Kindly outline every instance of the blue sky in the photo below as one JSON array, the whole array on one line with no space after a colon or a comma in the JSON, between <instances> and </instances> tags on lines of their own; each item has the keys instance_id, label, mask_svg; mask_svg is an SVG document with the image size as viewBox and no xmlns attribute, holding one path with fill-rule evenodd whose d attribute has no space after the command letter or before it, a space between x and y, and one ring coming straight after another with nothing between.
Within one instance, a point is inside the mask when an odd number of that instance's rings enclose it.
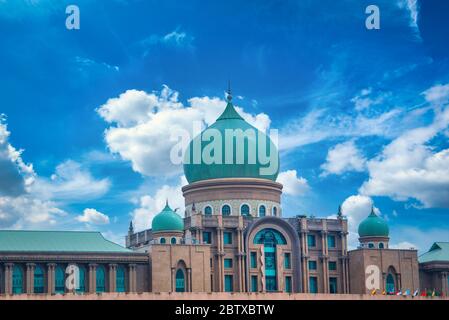
<instances>
[{"instance_id":1,"label":"blue sky","mask_svg":"<svg viewBox=\"0 0 449 320\"><path fill-rule=\"evenodd\" d=\"M356 245L355 231L359 221L368 214L371 203L389 221L393 246L427 249L433 241L449 241L449 85L448 4L443 1L225 1L54 1L48 0L20 1L0 0L0 97L0 113L4 114L0 130L0 227L22 229L80 229L99 230L113 240L122 242L130 219L134 220L139 229L146 227L168 197L175 207L182 207L182 171L168 162L169 132L194 120L201 120L209 124L224 106L224 92L230 78L236 103L249 122L279 130L280 136L282 182L286 185L283 201L284 216L303 214L326 217L335 214L340 203L351 224L351 244ZM75 3L80 9L80 30L66 30L65 7ZM367 30L365 8L374 3L380 8L380 30Z\"/></svg>"}]
</instances>

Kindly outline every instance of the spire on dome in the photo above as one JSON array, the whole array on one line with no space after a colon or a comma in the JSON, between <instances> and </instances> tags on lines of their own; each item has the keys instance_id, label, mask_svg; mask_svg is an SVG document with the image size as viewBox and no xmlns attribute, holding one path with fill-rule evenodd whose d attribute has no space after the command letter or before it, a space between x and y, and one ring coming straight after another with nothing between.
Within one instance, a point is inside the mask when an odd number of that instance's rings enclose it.
<instances>
[{"instance_id":1,"label":"spire on dome","mask_svg":"<svg viewBox=\"0 0 449 320\"><path fill-rule=\"evenodd\" d=\"M231 88L231 83L229 79L228 81L228 89L226 98L228 102L229 103L230 103L232 99Z\"/></svg>"},{"instance_id":2,"label":"spire on dome","mask_svg":"<svg viewBox=\"0 0 449 320\"><path fill-rule=\"evenodd\" d=\"M132 220L131 219L129 226L129 230L127 231L131 234L135 232L134 231Z\"/></svg>"},{"instance_id":3,"label":"spire on dome","mask_svg":"<svg viewBox=\"0 0 449 320\"><path fill-rule=\"evenodd\" d=\"M337 216L340 218L344 217L343 216L341 208L341 205L339 205L338 210Z\"/></svg>"}]
</instances>

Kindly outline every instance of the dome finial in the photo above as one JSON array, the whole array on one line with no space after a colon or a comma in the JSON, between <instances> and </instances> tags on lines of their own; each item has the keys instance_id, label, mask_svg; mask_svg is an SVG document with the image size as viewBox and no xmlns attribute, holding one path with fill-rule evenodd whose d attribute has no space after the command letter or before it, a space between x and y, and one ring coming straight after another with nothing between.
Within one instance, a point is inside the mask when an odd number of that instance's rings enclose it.
<instances>
[{"instance_id":1,"label":"dome finial","mask_svg":"<svg viewBox=\"0 0 449 320\"><path fill-rule=\"evenodd\" d=\"M338 212L337 216L340 218L343 216L341 208L341 203L338 208Z\"/></svg>"},{"instance_id":2,"label":"dome finial","mask_svg":"<svg viewBox=\"0 0 449 320\"><path fill-rule=\"evenodd\" d=\"M231 102L232 98L231 89L231 82L232 81L228 80L228 85L227 96L226 98L228 102Z\"/></svg>"},{"instance_id":3,"label":"dome finial","mask_svg":"<svg viewBox=\"0 0 449 320\"><path fill-rule=\"evenodd\" d=\"M373 215L377 216L374 211L374 204L372 204L371 207L371 211L370 215Z\"/></svg>"}]
</instances>

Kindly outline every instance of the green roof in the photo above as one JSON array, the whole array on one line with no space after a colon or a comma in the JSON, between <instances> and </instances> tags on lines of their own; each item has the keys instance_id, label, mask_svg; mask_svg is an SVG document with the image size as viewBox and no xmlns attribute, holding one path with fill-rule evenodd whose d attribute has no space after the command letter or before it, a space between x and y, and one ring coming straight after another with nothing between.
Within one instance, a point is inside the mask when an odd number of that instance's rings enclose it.
<instances>
[{"instance_id":1,"label":"green roof","mask_svg":"<svg viewBox=\"0 0 449 320\"><path fill-rule=\"evenodd\" d=\"M373 208L370 215L359 224L358 231L359 237L389 237L389 228L387 222L383 219L375 214Z\"/></svg>"},{"instance_id":2,"label":"green roof","mask_svg":"<svg viewBox=\"0 0 449 320\"><path fill-rule=\"evenodd\" d=\"M29 231L7 230L0 230L0 252L87 252L110 253L131 253L132 251L125 248L104 238L100 232L78 231Z\"/></svg>"},{"instance_id":3,"label":"green roof","mask_svg":"<svg viewBox=\"0 0 449 320\"><path fill-rule=\"evenodd\" d=\"M449 262L449 242L435 242L431 247L428 252L425 253L421 255L418 259L419 263L422 263L434 261L444 261Z\"/></svg>"},{"instance_id":4,"label":"green roof","mask_svg":"<svg viewBox=\"0 0 449 320\"><path fill-rule=\"evenodd\" d=\"M184 157L184 173L189 183L211 179L226 178L256 178L265 179L276 181L279 171L279 154L276 147L269 137L252 126L243 119L236 110L228 97L228 102L224 111L215 122L192 140L186 150ZM249 129L255 130L254 136L248 135L244 137L243 156L243 163L237 163L237 139L235 136L231 142L226 141L227 129L234 130L240 130L243 134ZM261 163L258 153L262 143L266 143L263 150L265 156L272 154L277 158L277 165L272 172L264 173L261 169L270 167L270 163ZM212 150L206 151L213 145L218 144L221 148L221 153L216 157L221 157L221 163L205 163L202 156L205 151L209 155ZM201 158L200 163L195 163L193 155L196 146L200 147ZM227 150L232 150L233 160L231 164L226 158ZM220 133L221 138L217 143L215 136L217 131ZM210 136L206 139L203 135ZM252 156L256 157L254 162ZM213 152L217 152L214 147Z\"/></svg>"},{"instance_id":5,"label":"green roof","mask_svg":"<svg viewBox=\"0 0 449 320\"><path fill-rule=\"evenodd\" d=\"M172 210L169 206L167 202L163 210L154 217L152 223L152 232L169 231L184 231L184 223L182 217Z\"/></svg>"}]
</instances>

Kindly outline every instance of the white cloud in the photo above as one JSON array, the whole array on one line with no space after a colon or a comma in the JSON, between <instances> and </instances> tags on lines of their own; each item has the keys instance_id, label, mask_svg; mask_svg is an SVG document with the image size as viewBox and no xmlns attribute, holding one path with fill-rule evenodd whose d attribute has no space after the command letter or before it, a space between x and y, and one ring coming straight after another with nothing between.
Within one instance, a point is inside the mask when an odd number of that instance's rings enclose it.
<instances>
[{"instance_id":1,"label":"white cloud","mask_svg":"<svg viewBox=\"0 0 449 320\"><path fill-rule=\"evenodd\" d=\"M449 149L434 151L434 148L428 145L429 141L449 126L449 107L440 111L436 107L434 121L429 126L412 129L405 132L385 147L380 155L367 162L367 166L369 173L369 180L362 185L359 191L362 194L373 196L387 196L399 201L405 201L409 199L416 199L422 203L423 207L438 207L449 208Z\"/></svg>"},{"instance_id":2,"label":"white cloud","mask_svg":"<svg viewBox=\"0 0 449 320\"><path fill-rule=\"evenodd\" d=\"M396 244L391 244L390 243L389 248L394 249L416 249L418 248L417 245L414 244L406 241L403 241Z\"/></svg>"},{"instance_id":3,"label":"white cloud","mask_svg":"<svg viewBox=\"0 0 449 320\"><path fill-rule=\"evenodd\" d=\"M55 172L50 179L44 178L37 178L31 188L31 192L43 199L50 199L60 201L86 200L98 198L108 192L111 184L108 178L96 180L91 173L78 162L72 160L68 160L57 166Z\"/></svg>"},{"instance_id":4,"label":"white cloud","mask_svg":"<svg viewBox=\"0 0 449 320\"><path fill-rule=\"evenodd\" d=\"M398 6L403 9L407 10L407 11L409 15L409 26L413 29L416 34L418 39L421 40L419 26L418 27L419 6L418 0L399 0L398 2Z\"/></svg>"},{"instance_id":5,"label":"white cloud","mask_svg":"<svg viewBox=\"0 0 449 320\"><path fill-rule=\"evenodd\" d=\"M385 101L385 99L391 96L391 92L383 92L376 94L378 95L373 96L372 92L373 92L372 88L365 88L367 89L362 89L360 93L350 100L353 102L355 106L355 110L360 111L362 111L370 108L371 106L378 105Z\"/></svg>"},{"instance_id":6,"label":"white cloud","mask_svg":"<svg viewBox=\"0 0 449 320\"><path fill-rule=\"evenodd\" d=\"M365 167L366 160L361 153L357 148L353 140L351 140L346 142L338 144L333 147L329 149L326 159L325 163L320 166L323 171L322 176L326 176L330 174L334 174L339 175L345 172L350 171L363 171Z\"/></svg>"},{"instance_id":7,"label":"white cloud","mask_svg":"<svg viewBox=\"0 0 449 320\"><path fill-rule=\"evenodd\" d=\"M83 210L83 215L77 216L76 219L77 221L85 223L98 225L105 224L109 224L110 220L108 216L105 214L100 212L95 209L91 208L87 208Z\"/></svg>"},{"instance_id":8,"label":"white cloud","mask_svg":"<svg viewBox=\"0 0 449 320\"><path fill-rule=\"evenodd\" d=\"M448 102L449 100L449 83L445 85L436 85L430 88L422 93L427 101L434 104L444 104Z\"/></svg>"},{"instance_id":9,"label":"white cloud","mask_svg":"<svg viewBox=\"0 0 449 320\"><path fill-rule=\"evenodd\" d=\"M297 177L297 170L288 170L283 172L280 172L278 176L277 181L283 185L283 193L288 195L297 196L302 195L308 191L309 187L308 183L306 179L302 177Z\"/></svg>"},{"instance_id":10,"label":"white cloud","mask_svg":"<svg viewBox=\"0 0 449 320\"><path fill-rule=\"evenodd\" d=\"M154 217L157 214L163 209L168 199L169 206L179 214L183 217L185 209L185 204L181 189L187 182L184 176L182 176L178 185L174 186L164 185L155 192L154 195L142 195L138 201L139 207L133 210L131 214L134 226L136 230L142 230L151 228L151 224Z\"/></svg>"},{"instance_id":11,"label":"white cloud","mask_svg":"<svg viewBox=\"0 0 449 320\"><path fill-rule=\"evenodd\" d=\"M148 93L143 91L129 90L122 94L117 98L110 99L96 110L99 114L110 126L105 132L105 140L111 152L119 154L122 159L131 162L133 170L147 176L163 176L180 174L183 168L178 164L173 164L170 158L170 152L173 146L179 142L175 132L193 132L193 123L204 123L208 125L212 124L225 108L226 102L216 97L194 97L188 100L190 106L184 106L178 99L179 94L165 85L161 92ZM248 114L240 108L236 107L243 118L256 127L265 131L271 123L268 116L262 113L255 115Z\"/></svg>"}]
</instances>

